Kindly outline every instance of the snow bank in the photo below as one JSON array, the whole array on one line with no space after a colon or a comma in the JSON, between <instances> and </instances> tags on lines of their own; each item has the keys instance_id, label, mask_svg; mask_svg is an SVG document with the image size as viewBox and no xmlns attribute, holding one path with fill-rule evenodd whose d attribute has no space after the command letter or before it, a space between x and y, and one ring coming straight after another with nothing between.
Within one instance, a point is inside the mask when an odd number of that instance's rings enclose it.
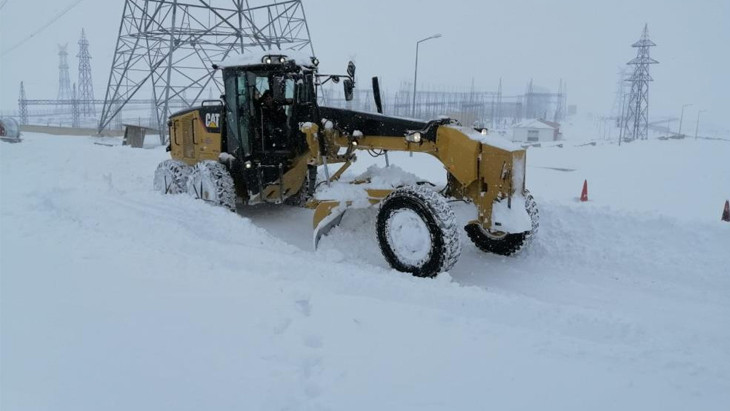
<instances>
[{"instance_id":1,"label":"snow bank","mask_svg":"<svg viewBox=\"0 0 730 411\"><path fill-rule=\"evenodd\" d=\"M464 242L462 258L449 274L425 281L389 270L379 252L374 231L375 209L347 213L341 227L320 242L320 252L311 253L311 210L261 206L240 211L244 217L180 196L163 196L150 191L154 169L167 155L162 148L147 150L97 146L89 138L28 134L22 145L0 145L0 365L3 378L0 393L2 410L112 410L291 409L333 410L412 409L510 409L613 410L618 409L723 410L730 401L730 350L729 225L719 222L720 203L711 222L697 206L687 220L633 207L634 203L601 193L646 179L656 182L641 191L644 199L663 195L668 203L690 190L710 196L725 196L728 162L717 163L726 154L717 145L636 145L637 154L598 147L580 152L589 158L579 160L560 151L529 152L528 177L542 214L540 234L530 248L515 259L486 255ZM579 189L563 172L529 166L560 166L573 161L581 173L592 173L592 203L575 202ZM444 169L427 158L390 155L407 173L410 165L421 165L417 175L438 178ZM467 222L473 209L454 203L460 219ZM363 161L348 175L355 177L371 166ZM625 171L603 167L618 158ZM661 179L675 179L669 192ZM699 177L710 182L692 187Z\"/></svg>"}]
</instances>

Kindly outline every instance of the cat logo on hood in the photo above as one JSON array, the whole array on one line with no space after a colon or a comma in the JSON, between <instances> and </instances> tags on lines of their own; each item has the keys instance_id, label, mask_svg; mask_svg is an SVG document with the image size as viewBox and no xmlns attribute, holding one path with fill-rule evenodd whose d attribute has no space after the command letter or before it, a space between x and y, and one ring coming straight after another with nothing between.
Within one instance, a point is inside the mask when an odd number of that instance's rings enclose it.
<instances>
[{"instance_id":1,"label":"cat logo on hood","mask_svg":"<svg viewBox=\"0 0 730 411\"><path fill-rule=\"evenodd\" d=\"M207 113L205 116L205 124L207 128L211 128L215 129L219 128L220 114L218 113Z\"/></svg>"}]
</instances>

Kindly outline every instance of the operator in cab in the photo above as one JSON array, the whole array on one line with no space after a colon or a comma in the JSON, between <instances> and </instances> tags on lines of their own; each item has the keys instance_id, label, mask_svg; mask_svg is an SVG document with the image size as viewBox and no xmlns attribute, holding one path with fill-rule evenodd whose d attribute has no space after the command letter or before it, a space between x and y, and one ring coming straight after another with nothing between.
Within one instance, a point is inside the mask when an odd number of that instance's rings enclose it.
<instances>
[{"instance_id":1,"label":"operator in cab","mask_svg":"<svg viewBox=\"0 0 730 411\"><path fill-rule=\"evenodd\" d=\"M287 134L287 115L283 108L275 102L271 90L266 90L259 100L262 125L263 128L262 133L267 141L266 145L274 149L284 149L287 144L286 138Z\"/></svg>"}]
</instances>

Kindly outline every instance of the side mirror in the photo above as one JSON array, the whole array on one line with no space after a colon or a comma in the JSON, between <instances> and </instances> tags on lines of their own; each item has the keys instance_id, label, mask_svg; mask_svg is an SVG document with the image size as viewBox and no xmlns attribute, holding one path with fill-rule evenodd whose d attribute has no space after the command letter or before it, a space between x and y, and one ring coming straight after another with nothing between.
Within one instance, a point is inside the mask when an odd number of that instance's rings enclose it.
<instances>
[{"instance_id":1,"label":"side mirror","mask_svg":"<svg viewBox=\"0 0 730 411\"><path fill-rule=\"evenodd\" d=\"M356 68L355 64L351 61L348 63L347 72L348 76L352 79L354 80L355 76Z\"/></svg>"},{"instance_id":2,"label":"side mirror","mask_svg":"<svg viewBox=\"0 0 730 411\"><path fill-rule=\"evenodd\" d=\"M350 79L345 79L343 82L344 88L345 98L348 102L353 100L354 94L354 86L355 88L354 82Z\"/></svg>"}]
</instances>

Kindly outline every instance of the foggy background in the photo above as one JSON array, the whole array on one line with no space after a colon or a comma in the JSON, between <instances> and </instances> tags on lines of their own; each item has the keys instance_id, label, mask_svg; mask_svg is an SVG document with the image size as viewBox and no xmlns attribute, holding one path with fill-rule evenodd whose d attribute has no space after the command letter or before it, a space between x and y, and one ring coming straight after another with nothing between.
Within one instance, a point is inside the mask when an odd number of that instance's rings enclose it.
<instances>
[{"instance_id":1,"label":"foggy background","mask_svg":"<svg viewBox=\"0 0 730 411\"><path fill-rule=\"evenodd\" d=\"M678 0L551 1L525 0L508 1L456 0L445 2L432 0L368 1L330 0L303 0L313 45L323 72L342 72L350 58L357 62L359 85L369 87L370 76L379 75L385 89L394 93L403 82L413 82L415 42L438 32L444 37L421 44L419 69L419 89L470 89L473 80L476 90L495 91L501 76L505 94L523 94L531 77L537 85L556 90L561 77L567 82L568 104L578 104L578 112L609 115L614 102L618 70L637 54L630 46L640 37L644 24L648 22L650 38L658 44L652 51L652 57L661 62L650 71L656 81L650 85L650 122L665 116L679 117L682 104L694 104L686 111L685 120L693 119L698 109L704 109L703 122L723 125L730 110L728 102L730 55L727 50L730 43L730 0L703 0L690 2ZM84 0L50 26L16 48L21 43L77 0L0 0L0 109L7 114L16 112L20 80L24 81L28 99L55 99L58 91L58 44L68 43L71 82L77 82L78 41L83 27L90 43L95 97L103 100L124 4L124 0ZM212 0L211 5L230 5L228 1Z\"/></svg>"}]
</instances>

